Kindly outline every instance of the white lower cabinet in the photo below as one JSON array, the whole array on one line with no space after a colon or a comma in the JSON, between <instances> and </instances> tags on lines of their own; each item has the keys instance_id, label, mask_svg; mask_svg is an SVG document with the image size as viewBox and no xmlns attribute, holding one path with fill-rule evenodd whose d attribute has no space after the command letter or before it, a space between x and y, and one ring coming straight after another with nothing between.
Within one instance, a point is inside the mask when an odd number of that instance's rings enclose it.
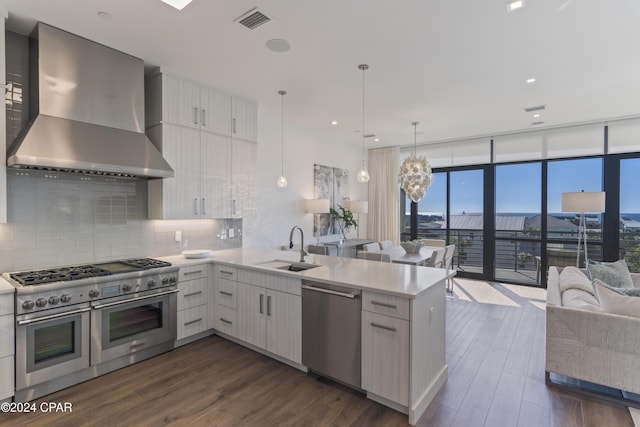
<instances>
[{"instance_id":1,"label":"white lower cabinet","mask_svg":"<svg viewBox=\"0 0 640 427\"><path fill-rule=\"evenodd\" d=\"M409 321L366 311L362 311L362 388L369 392L402 405L408 405L409 387Z\"/></svg>"},{"instance_id":2,"label":"white lower cabinet","mask_svg":"<svg viewBox=\"0 0 640 427\"><path fill-rule=\"evenodd\" d=\"M296 363L301 363L302 340L301 321L301 298L299 294L294 294L273 289L280 281L283 289L294 289L297 281L297 292L300 292L300 280L277 275L249 272L244 277L250 284L238 281L237 286L237 338L262 349ZM239 269L239 276L243 276L243 271Z\"/></svg>"},{"instance_id":3,"label":"white lower cabinet","mask_svg":"<svg viewBox=\"0 0 640 427\"><path fill-rule=\"evenodd\" d=\"M0 294L0 401L11 398L14 394L14 313L14 293Z\"/></svg>"},{"instance_id":4,"label":"white lower cabinet","mask_svg":"<svg viewBox=\"0 0 640 427\"><path fill-rule=\"evenodd\" d=\"M205 331L209 329L208 316L208 290L209 286L208 279L208 274L209 264L200 264L181 267L179 272L177 310L177 340L179 341Z\"/></svg>"}]
</instances>

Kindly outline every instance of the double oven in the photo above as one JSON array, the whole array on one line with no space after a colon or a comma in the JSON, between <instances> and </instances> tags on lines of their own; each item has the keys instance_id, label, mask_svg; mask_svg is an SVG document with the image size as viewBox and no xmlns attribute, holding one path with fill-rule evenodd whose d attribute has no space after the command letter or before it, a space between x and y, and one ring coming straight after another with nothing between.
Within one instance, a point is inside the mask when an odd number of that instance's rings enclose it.
<instances>
[{"instance_id":1,"label":"double oven","mask_svg":"<svg viewBox=\"0 0 640 427\"><path fill-rule=\"evenodd\" d=\"M172 349L176 338L176 316L178 268L161 261L146 258L58 269L11 273L5 275L16 287L16 401L28 401Z\"/></svg>"}]
</instances>

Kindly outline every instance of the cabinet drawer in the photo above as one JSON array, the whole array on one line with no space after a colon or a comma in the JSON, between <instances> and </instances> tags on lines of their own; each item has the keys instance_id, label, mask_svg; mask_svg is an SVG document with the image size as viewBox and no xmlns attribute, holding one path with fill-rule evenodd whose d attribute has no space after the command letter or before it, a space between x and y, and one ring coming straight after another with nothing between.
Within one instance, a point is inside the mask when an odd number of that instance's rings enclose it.
<instances>
[{"instance_id":1,"label":"cabinet drawer","mask_svg":"<svg viewBox=\"0 0 640 427\"><path fill-rule=\"evenodd\" d=\"M195 307L183 310L177 312L177 339L179 340L204 331L207 329L207 308L205 304L201 306Z\"/></svg>"},{"instance_id":2,"label":"cabinet drawer","mask_svg":"<svg viewBox=\"0 0 640 427\"><path fill-rule=\"evenodd\" d=\"M236 282L222 278L217 278L218 288L218 304L229 308L236 309L237 307Z\"/></svg>"},{"instance_id":3,"label":"cabinet drawer","mask_svg":"<svg viewBox=\"0 0 640 427\"><path fill-rule=\"evenodd\" d=\"M14 351L14 315L4 315L0 317L0 357L8 356L13 355ZM0 378L2 378L1 374Z\"/></svg>"},{"instance_id":4,"label":"cabinet drawer","mask_svg":"<svg viewBox=\"0 0 640 427\"><path fill-rule=\"evenodd\" d=\"M368 292L363 292L363 304L362 309L370 312L382 314L408 320L410 316L410 303L409 299L376 293Z\"/></svg>"},{"instance_id":5,"label":"cabinet drawer","mask_svg":"<svg viewBox=\"0 0 640 427\"><path fill-rule=\"evenodd\" d=\"M218 305L216 324L216 329L220 332L231 336L236 337L237 321L236 323L237 315L236 310L223 306Z\"/></svg>"},{"instance_id":6,"label":"cabinet drawer","mask_svg":"<svg viewBox=\"0 0 640 427\"><path fill-rule=\"evenodd\" d=\"M409 338L410 330L408 321L389 316L363 311L362 319L362 389L404 406L408 406L409 390Z\"/></svg>"},{"instance_id":7,"label":"cabinet drawer","mask_svg":"<svg viewBox=\"0 0 640 427\"><path fill-rule=\"evenodd\" d=\"M0 359L0 400L6 399L14 395L14 357L5 357Z\"/></svg>"},{"instance_id":8,"label":"cabinet drawer","mask_svg":"<svg viewBox=\"0 0 640 427\"><path fill-rule=\"evenodd\" d=\"M181 267L179 273L179 282L187 281L204 277L206 278L207 274L208 264L200 264L198 265L194 265L186 267Z\"/></svg>"},{"instance_id":9,"label":"cabinet drawer","mask_svg":"<svg viewBox=\"0 0 640 427\"><path fill-rule=\"evenodd\" d=\"M0 295L0 315L11 314L15 313L14 312L14 294L12 293L6 293L8 294L4 294Z\"/></svg>"},{"instance_id":10,"label":"cabinet drawer","mask_svg":"<svg viewBox=\"0 0 640 427\"><path fill-rule=\"evenodd\" d=\"M198 279L181 282L178 286L180 291L178 295L177 304L177 309L181 310L205 304L207 303L206 293L207 283L206 277Z\"/></svg>"},{"instance_id":11,"label":"cabinet drawer","mask_svg":"<svg viewBox=\"0 0 640 427\"><path fill-rule=\"evenodd\" d=\"M219 277L231 280L237 280L237 271L238 271L237 267L233 267L218 265L215 266L216 273L216 277Z\"/></svg>"}]
</instances>

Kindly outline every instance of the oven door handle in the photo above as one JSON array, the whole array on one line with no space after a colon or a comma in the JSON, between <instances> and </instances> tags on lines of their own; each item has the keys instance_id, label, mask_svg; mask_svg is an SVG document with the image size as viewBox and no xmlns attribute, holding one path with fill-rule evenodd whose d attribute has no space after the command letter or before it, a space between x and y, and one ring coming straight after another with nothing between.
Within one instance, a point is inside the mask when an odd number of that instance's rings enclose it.
<instances>
[{"instance_id":1,"label":"oven door handle","mask_svg":"<svg viewBox=\"0 0 640 427\"><path fill-rule=\"evenodd\" d=\"M133 298L115 302L103 304L93 305L92 308L96 310L109 307L138 301L148 299L180 292L177 288L175 290L167 291L150 295Z\"/></svg>"},{"instance_id":2,"label":"oven door handle","mask_svg":"<svg viewBox=\"0 0 640 427\"><path fill-rule=\"evenodd\" d=\"M55 319L69 316L83 313L91 310L91 307L75 310L54 315L45 316L37 318L25 320L20 320L17 322L19 326L22 326L40 322Z\"/></svg>"}]
</instances>

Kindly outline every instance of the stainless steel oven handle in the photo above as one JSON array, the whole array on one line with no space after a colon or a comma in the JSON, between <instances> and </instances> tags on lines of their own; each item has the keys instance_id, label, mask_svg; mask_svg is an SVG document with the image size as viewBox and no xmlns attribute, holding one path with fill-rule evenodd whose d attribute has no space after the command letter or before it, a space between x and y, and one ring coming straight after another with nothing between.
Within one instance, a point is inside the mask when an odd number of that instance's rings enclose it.
<instances>
[{"instance_id":1,"label":"stainless steel oven handle","mask_svg":"<svg viewBox=\"0 0 640 427\"><path fill-rule=\"evenodd\" d=\"M21 326L40 322L59 318L78 314L89 311L91 310L90 306L89 308L85 308L71 311L58 314L41 317L33 319L23 320L18 321L18 325Z\"/></svg>"},{"instance_id":2,"label":"stainless steel oven handle","mask_svg":"<svg viewBox=\"0 0 640 427\"><path fill-rule=\"evenodd\" d=\"M94 305L91 307L94 309L100 309L117 305L120 305L137 301L154 298L180 292L176 288L175 290L167 291L151 295L133 298L119 301L110 303Z\"/></svg>"}]
</instances>

